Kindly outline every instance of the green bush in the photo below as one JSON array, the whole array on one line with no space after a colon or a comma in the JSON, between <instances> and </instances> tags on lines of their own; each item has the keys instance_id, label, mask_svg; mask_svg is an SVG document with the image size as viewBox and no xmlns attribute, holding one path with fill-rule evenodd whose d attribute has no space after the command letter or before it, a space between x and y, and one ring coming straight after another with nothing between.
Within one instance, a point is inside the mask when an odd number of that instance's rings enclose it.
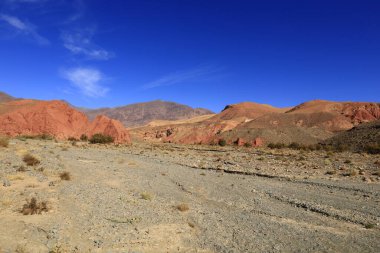
<instances>
[{"instance_id":1,"label":"green bush","mask_svg":"<svg viewBox=\"0 0 380 253\"><path fill-rule=\"evenodd\" d=\"M218 142L219 145L222 146L226 146L227 143L226 140L222 139L221 138Z\"/></svg>"},{"instance_id":2,"label":"green bush","mask_svg":"<svg viewBox=\"0 0 380 253\"><path fill-rule=\"evenodd\" d=\"M88 141L88 136L84 134L83 134L80 136L80 140L83 141Z\"/></svg>"},{"instance_id":3,"label":"green bush","mask_svg":"<svg viewBox=\"0 0 380 253\"><path fill-rule=\"evenodd\" d=\"M102 133L99 133L95 134L91 137L89 141L90 141L90 143L94 144L99 143L103 144L107 143L111 143L114 142L114 138L110 136L101 134Z\"/></svg>"},{"instance_id":4,"label":"green bush","mask_svg":"<svg viewBox=\"0 0 380 253\"><path fill-rule=\"evenodd\" d=\"M69 136L68 141L77 141L79 140L74 137L70 137Z\"/></svg>"},{"instance_id":5,"label":"green bush","mask_svg":"<svg viewBox=\"0 0 380 253\"><path fill-rule=\"evenodd\" d=\"M370 154L380 154L380 145L378 144L376 145L369 145L365 147L365 151Z\"/></svg>"},{"instance_id":6,"label":"green bush","mask_svg":"<svg viewBox=\"0 0 380 253\"><path fill-rule=\"evenodd\" d=\"M244 143L244 147L248 147L246 148L252 147L252 144L247 142L248 143Z\"/></svg>"},{"instance_id":7,"label":"green bush","mask_svg":"<svg viewBox=\"0 0 380 253\"><path fill-rule=\"evenodd\" d=\"M293 142L287 146L289 147L287 148L294 149L298 150L302 148L300 144L295 142Z\"/></svg>"},{"instance_id":8,"label":"green bush","mask_svg":"<svg viewBox=\"0 0 380 253\"><path fill-rule=\"evenodd\" d=\"M280 143L269 143L267 146L268 148L273 149L279 149L287 147L284 145L286 144Z\"/></svg>"}]
</instances>

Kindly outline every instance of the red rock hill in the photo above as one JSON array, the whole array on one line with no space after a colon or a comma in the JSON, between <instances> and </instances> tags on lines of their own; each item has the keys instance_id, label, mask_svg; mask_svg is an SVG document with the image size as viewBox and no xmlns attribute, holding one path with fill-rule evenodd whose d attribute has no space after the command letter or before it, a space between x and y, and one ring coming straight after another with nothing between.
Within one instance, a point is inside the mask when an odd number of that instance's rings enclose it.
<instances>
[{"instance_id":1,"label":"red rock hill","mask_svg":"<svg viewBox=\"0 0 380 253\"><path fill-rule=\"evenodd\" d=\"M9 136L28 135L35 135L46 134L51 135L59 139L66 139L70 137L78 138L85 133L90 137L96 133L103 133L111 136L119 143L130 143L129 133L118 121L109 119L106 117L101 117L93 122L89 122L85 114L74 109L64 102L55 100L51 101L25 100L16 100L11 102L0 103L0 134L4 134Z\"/></svg>"}]
</instances>

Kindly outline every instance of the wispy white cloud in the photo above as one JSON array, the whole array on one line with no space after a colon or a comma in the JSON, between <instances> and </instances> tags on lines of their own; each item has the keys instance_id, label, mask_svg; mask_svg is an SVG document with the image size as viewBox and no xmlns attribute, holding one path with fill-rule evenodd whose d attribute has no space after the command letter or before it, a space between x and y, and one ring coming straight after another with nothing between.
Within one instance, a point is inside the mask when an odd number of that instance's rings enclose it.
<instances>
[{"instance_id":1,"label":"wispy white cloud","mask_svg":"<svg viewBox=\"0 0 380 253\"><path fill-rule=\"evenodd\" d=\"M36 30L36 26L33 25L27 22L21 21L18 17L4 14L0 14L0 20L4 21L5 22L10 26L15 29L16 32L25 35L29 36L40 45L46 45L50 44L49 40L48 40L40 35L38 33Z\"/></svg>"},{"instance_id":2,"label":"wispy white cloud","mask_svg":"<svg viewBox=\"0 0 380 253\"><path fill-rule=\"evenodd\" d=\"M108 51L103 49L96 45L92 42L92 38L95 32L94 29L84 29L84 30L73 32L66 32L62 33L61 37L63 41L63 46L67 49L72 53L76 55L83 55L89 59L98 60L107 60L114 57L114 53Z\"/></svg>"},{"instance_id":3,"label":"wispy white cloud","mask_svg":"<svg viewBox=\"0 0 380 253\"><path fill-rule=\"evenodd\" d=\"M178 71L161 77L157 79L142 86L143 89L150 89L163 86L169 86L186 82L193 81L198 81L207 79L211 78L220 72L221 68L209 65L203 65L196 68L188 70L182 71Z\"/></svg>"},{"instance_id":4,"label":"wispy white cloud","mask_svg":"<svg viewBox=\"0 0 380 253\"><path fill-rule=\"evenodd\" d=\"M97 69L93 68L86 68L78 67L80 68L75 68L61 71L62 77L70 81L71 85L79 89L80 92L86 96L96 98L105 96L110 89L100 84L105 79L103 74Z\"/></svg>"}]
</instances>

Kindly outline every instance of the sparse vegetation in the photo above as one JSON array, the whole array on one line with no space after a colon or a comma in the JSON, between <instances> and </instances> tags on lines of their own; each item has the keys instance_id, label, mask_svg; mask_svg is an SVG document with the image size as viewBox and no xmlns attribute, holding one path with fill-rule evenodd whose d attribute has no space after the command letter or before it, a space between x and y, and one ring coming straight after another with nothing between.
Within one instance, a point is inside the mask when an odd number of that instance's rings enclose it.
<instances>
[{"instance_id":1,"label":"sparse vegetation","mask_svg":"<svg viewBox=\"0 0 380 253\"><path fill-rule=\"evenodd\" d=\"M189 209L189 208L188 204L183 203L178 205L177 204L176 209L182 212L188 211Z\"/></svg>"},{"instance_id":2,"label":"sparse vegetation","mask_svg":"<svg viewBox=\"0 0 380 253\"><path fill-rule=\"evenodd\" d=\"M62 253L67 252L63 250L62 247L63 246L57 245L55 247L50 250L49 249L49 253Z\"/></svg>"},{"instance_id":3,"label":"sparse vegetation","mask_svg":"<svg viewBox=\"0 0 380 253\"><path fill-rule=\"evenodd\" d=\"M23 157L23 161L25 162L27 166L34 166L39 164L40 162L37 158L30 154L25 154Z\"/></svg>"},{"instance_id":4,"label":"sparse vegetation","mask_svg":"<svg viewBox=\"0 0 380 253\"><path fill-rule=\"evenodd\" d=\"M29 215L40 214L43 212L47 212L49 210L47 206L47 202L43 201L42 202L38 202L36 198L33 197L31 200L27 200L27 203L23 205L23 208L21 209L21 213L25 215Z\"/></svg>"},{"instance_id":5,"label":"sparse vegetation","mask_svg":"<svg viewBox=\"0 0 380 253\"><path fill-rule=\"evenodd\" d=\"M246 148L252 147L252 144L247 142L248 143L244 143L244 147L248 147Z\"/></svg>"},{"instance_id":6,"label":"sparse vegetation","mask_svg":"<svg viewBox=\"0 0 380 253\"><path fill-rule=\"evenodd\" d=\"M378 169L378 170L372 173L372 175L379 176L380 176L380 169Z\"/></svg>"},{"instance_id":7,"label":"sparse vegetation","mask_svg":"<svg viewBox=\"0 0 380 253\"><path fill-rule=\"evenodd\" d=\"M320 150L340 152L346 151L348 150L348 146L344 145L343 144L334 146L328 145L317 144L307 145L300 144L300 143L293 142L289 144L288 145L283 143L270 143L266 146L271 149L280 149L287 148L297 150L311 151Z\"/></svg>"},{"instance_id":8,"label":"sparse vegetation","mask_svg":"<svg viewBox=\"0 0 380 253\"><path fill-rule=\"evenodd\" d=\"M16 171L19 172L25 172L26 170L25 166L22 165L18 167Z\"/></svg>"},{"instance_id":9,"label":"sparse vegetation","mask_svg":"<svg viewBox=\"0 0 380 253\"><path fill-rule=\"evenodd\" d=\"M352 169L348 171L344 173L343 172L343 176L347 176L352 177L358 175L358 171L354 169Z\"/></svg>"},{"instance_id":10,"label":"sparse vegetation","mask_svg":"<svg viewBox=\"0 0 380 253\"><path fill-rule=\"evenodd\" d=\"M367 223L369 224L365 224L365 228L367 229L371 229L375 228L375 224L371 223Z\"/></svg>"},{"instance_id":11,"label":"sparse vegetation","mask_svg":"<svg viewBox=\"0 0 380 253\"><path fill-rule=\"evenodd\" d=\"M227 140L221 139L218 141L218 145L221 146L226 146L227 142L225 141Z\"/></svg>"},{"instance_id":12,"label":"sparse vegetation","mask_svg":"<svg viewBox=\"0 0 380 253\"><path fill-rule=\"evenodd\" d=\"M69 137L68 140L69 141L75 142L80 140L76 139L78 138L73 137Z\"/></svg>"},{"instance_id":13,"label":"sparse vegetation","mask_svg":"<svg viewBox=\"0 0 380 253\"><path fill-rule=\"evenodd\" d=\"M295 142L293 142L287 146L289 147L287 148L294 149L298 150L302 148L306 148L306 145L305 147Z\"/></svg>"},{"instance_id":14,"label":"sparse vegetation","mask_svg":"<svg viewBox=\"0 0 380 253\"><path fill-rule=\"evenodd\" d=\"M84 134L83 134L80 136L80 140L83 141L88 141L88 136Z\"/></svg>"},{"instance_id":15,"label":"sparse vegetation","mask_svg":"<svg viewBox=\"0 0 380 253\"><path fill-rule=\"evenodd\" d=\"M9 138L5 136L0 136L0 147L8 147L9 143Z\"/></svg>"},{"instance_id":16,"label":"sparse vegetation","mask_svg":"<svg viewBox=\"0 0 380 253\"><path fill-rule=\"evenodd\" d=\"M114 142L114 138L110 136L101 134L102 133L96 133L98 134L94 134L89 140L91 144L105 144Z\"/></svg>"},{"instance_id":17,"label":"sparse vegetation","mask_svg":"<svg viewBox=\"0 0 380 253\"><path fill-rule=\"evenodd\" d=\"M22 135L17 137L17 139L24 141L28 139L43 140L53 140L55 139L54 136L47 134L41 134L39 135Z\"/></svg>"},{"instance_id":18,"label":"sparse vegetation","mask_svg":"<svg viewBox=\"0 0 380 253\"><path fill-rule=\"evenodd\" d=\"M141 199L148 200L152 200L153 196L152 198L152 195L146 192L139 194L141 195Z\"/></svg>"},{"instance_id":19,"label":"sparse vegetation","mask_svg":"<svg viewBox=\"0 0 380 253\"><path fill-rule=\"evenodd\" d=\"M267 146L268 148L273 149L278 149L285 148L286 146L285 144L281 143L269 143Z\"/></svg>"},{"instance_id":20,"label":"sparse vegetation","mask_svg":"<svg viewBox=\"0 0 380 253\"><path fill-rule=\"evenodd\" d=\"M61 179L61 180L65 180L67 181L71 180L71 176L70 172L65 171L65 172L60 173L59 176Z\"/></svg>"},{"instance_id":21,"label":"sparse vegetation","mask_svg":"<svg viewBox=\"0 0 380 253\"><path fill-rule=\"evenodd\" d=\"M364 151L370 154L380 154L380 144L375 144L373 145L369 145L364 148Z\"/></svg>"}]
</instances>

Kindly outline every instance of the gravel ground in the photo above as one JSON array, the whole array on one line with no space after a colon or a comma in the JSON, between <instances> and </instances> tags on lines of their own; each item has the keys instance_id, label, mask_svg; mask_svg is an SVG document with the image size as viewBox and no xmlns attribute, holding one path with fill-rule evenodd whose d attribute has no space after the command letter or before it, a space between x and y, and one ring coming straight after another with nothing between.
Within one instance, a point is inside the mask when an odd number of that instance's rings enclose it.
<instances>
[{"instance_id":1,"label":"gravel ground","mask_svg":"<svg viewBox=\"0 0 380 253\"><path fill-rule=\"evenodd\" d=\"M304 152L289 150L277 150L237 148L225 147L135 144L129 147L117 146L91 146L80 143L73 147L70 143L32 140L12 140L8 148L0 148L0 252L225 252L380 252L380 208L379 157L348 153ZM38 215L23 215L20 211L24 204L33 197L48 204L49 211ZM41 163L34 166L26 166L21 158L27 153L34 155ZM59 175L63 172L70 172L71 180L62 180Z\"/></svg>"}]
</instances>

